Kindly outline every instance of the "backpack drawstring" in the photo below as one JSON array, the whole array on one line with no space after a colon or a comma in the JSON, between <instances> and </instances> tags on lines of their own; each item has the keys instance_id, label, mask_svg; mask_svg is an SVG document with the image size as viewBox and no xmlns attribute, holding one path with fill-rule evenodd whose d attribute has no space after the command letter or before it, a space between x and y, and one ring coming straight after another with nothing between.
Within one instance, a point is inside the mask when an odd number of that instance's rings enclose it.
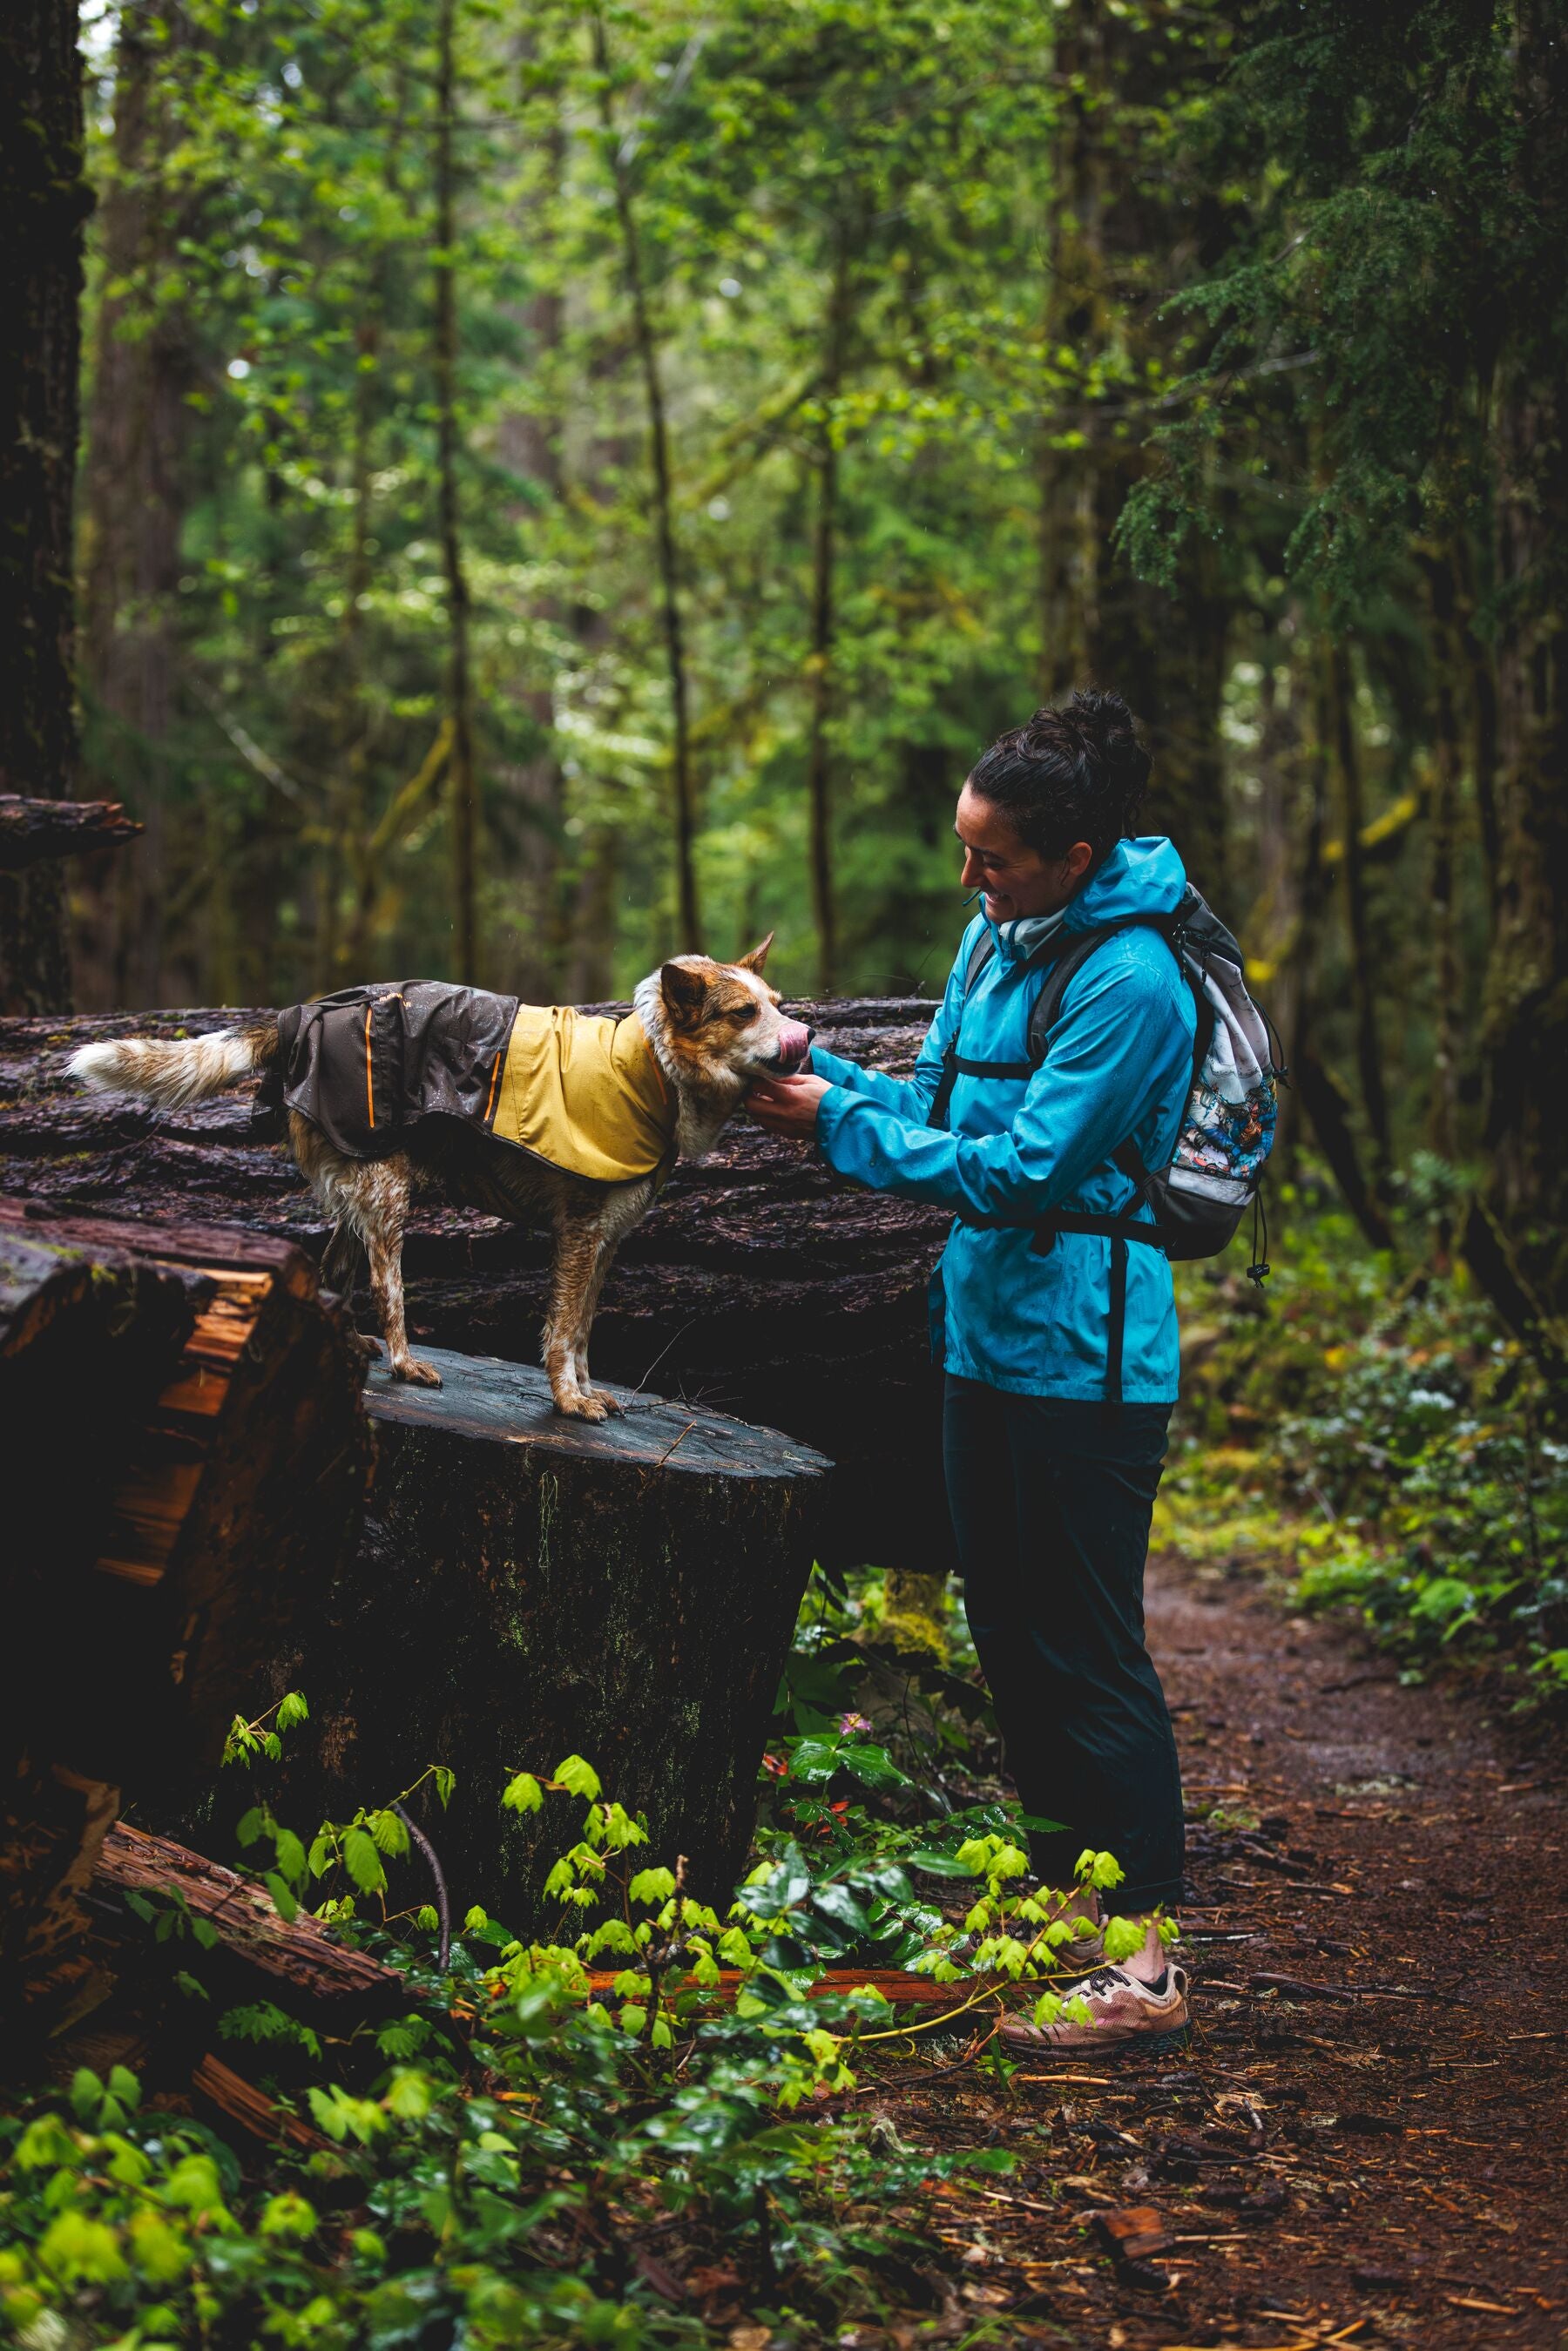
<instances>
[{"instance_id":1,"label":"backpack drawstring","mask_svg":"<svg viewBox=\"0 0 1568 2351\"><path fill-rule=\"evenodd\" d=\"M1252 1261L1248 1270L1248 1275L1260 1291L1271 1270L1268 1257L1268 1221L1261 1181L1253 1199ZM1262 1236L1260 1249L1260 1232Z\"/></svg>"}]
</instances>

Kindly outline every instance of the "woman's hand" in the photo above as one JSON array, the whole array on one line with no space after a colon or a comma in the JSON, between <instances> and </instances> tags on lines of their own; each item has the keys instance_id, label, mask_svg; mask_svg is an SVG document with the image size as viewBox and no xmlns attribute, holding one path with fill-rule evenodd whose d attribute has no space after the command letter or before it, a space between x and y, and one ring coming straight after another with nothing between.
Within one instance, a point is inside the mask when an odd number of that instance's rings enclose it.
<instances>
[{"instance_id":1,"label":"woman's hand","mask_svg":"<svg viewBox=\"0 0 1568 2351\"><path fill-rule=\"evenodd\" d=\"M784 1138L810 1141L814 1134L821 1099L828 1090L828 1082L811 1075L765 1080L753 1087L745 1098L744 1107L759 1126L771 1134Z\"/></svg>"}]
</instances>

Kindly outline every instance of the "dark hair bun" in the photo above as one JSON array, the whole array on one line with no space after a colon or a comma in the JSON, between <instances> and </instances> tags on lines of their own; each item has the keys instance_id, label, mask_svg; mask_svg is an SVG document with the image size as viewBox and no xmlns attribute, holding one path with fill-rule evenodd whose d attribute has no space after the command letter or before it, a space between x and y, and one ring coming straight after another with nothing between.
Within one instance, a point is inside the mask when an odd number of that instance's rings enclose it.
<instances>
[{"instance_id":1,"label":"dark hair bun","mask_svg":"<svg viewBox=\"0 0 1568 2351\"><path fill-rule=\"evenodd\" d=\"M1129 805L1124 813L1131 815L1131 804L1143 797L1152 768L1151 758L1139 738L1134 716L1123 696L1113 691L1076 689L1059 715L1066 726L1082 736L1086 747L1103 765L1112 789L1126 795Z\"/></svg>"},{"instance_id":2,"label":"dark hair bun","mask_svg":"<svg viewBox=\"0 0 1568 2351\"><path fill-rule=\"evenodd\" d=\"M1097 866L1119 839L1129 833L1152 771L1152 759L1139 737L1136 722L1124 698L1113 691L1078 689L1061 705L1040 707L1025 725L1000 737L977 759L968 779L975 792L1006 810L1022 839L1044 856L1061 857L1077 840L1090 841Z\"/></svg>"}]
</instances>

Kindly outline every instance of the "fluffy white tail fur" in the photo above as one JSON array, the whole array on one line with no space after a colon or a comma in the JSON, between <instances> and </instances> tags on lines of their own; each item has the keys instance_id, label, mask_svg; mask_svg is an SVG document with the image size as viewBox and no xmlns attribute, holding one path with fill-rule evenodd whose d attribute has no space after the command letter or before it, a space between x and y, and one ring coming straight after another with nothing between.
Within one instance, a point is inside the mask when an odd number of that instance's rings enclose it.
<instances>
[{"instance_id":1,"label":"fluffy white tail fur","mask_svg":"<svg viewBox=\"0 0 1568 2351\"><path fill-rule=\"evenodd\" d=\"M91 1044L79 1049L68 1062L68 1072L96 1091L121 1092L141 1096L163 1108L178 1108L217 1092L250 1073L257 1064L257 1032L221 1031L193 1039L171 1041L128 1040Z\"/></svg>"}]
</instances>

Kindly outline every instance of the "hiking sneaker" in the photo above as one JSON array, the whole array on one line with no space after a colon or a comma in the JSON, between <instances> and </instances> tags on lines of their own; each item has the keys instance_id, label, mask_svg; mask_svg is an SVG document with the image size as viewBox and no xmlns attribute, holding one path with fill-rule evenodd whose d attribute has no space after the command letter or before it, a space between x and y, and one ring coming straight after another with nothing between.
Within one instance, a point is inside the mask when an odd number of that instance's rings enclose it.
<instances>
[{"instance_id":1,"label":"hiking sneaker","mask_svg":"<svg viewBox=\"0 0 1568 2351\"><path fill-rule=\"evenodd\" d=\"M1087 2025L1061 2016L1053 2023L1039 2027L1023 2016L1009 2016L1001 2027L1002 2039L1017 2047L1036 2050L1088 2050L1141 2038L1162 2038L1184 2031L1189 2021L1186 1970L1172 1964L1150 1985L1116 1965L1102 1966L1062 1991L1063 2001L1082 1999L1092 2013Z\"/></svg>"},{"instance_id":2,"label":"hiking sneaker","mask_svg":"<svg viewBox=\"0 0 1568 2351\"><path fill-rule=\"evenodd\" d=\"M1071 1938L1050 1948L1049 1956L1051 1971L1084 1973L1104 1964L1104 1921L1099 1915L1097 1903L1092 1895L1086 1900L1075 1896L1065 1899L1053 1915L1067 1921L1075 1929Z\"/></svg>"}]
</instances>

